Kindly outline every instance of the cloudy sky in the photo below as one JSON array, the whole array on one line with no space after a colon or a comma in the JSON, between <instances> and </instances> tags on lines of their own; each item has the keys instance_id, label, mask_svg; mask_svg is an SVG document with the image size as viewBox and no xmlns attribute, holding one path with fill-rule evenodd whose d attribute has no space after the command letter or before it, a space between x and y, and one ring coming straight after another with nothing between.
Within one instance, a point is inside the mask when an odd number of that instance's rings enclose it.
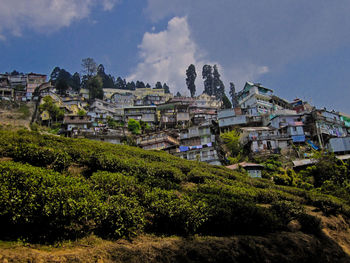
<instances>
[{"instance_id":1,"label":"cloudy sky","mask_svg":"<svg viewBox=\"0 0 350 263\"><path fill-rule=\"evenodd\" d=\"M56 65L73 73L81 70L81 59L91 57L104 65L107 73L132 80L141 80L152 85L157 81L166 82L174 93L178 91L189 94L185 84L185 70L191 64L195 64L197 72L197 90L202 91L201 69L204 64L217 64L225 84L229 87L229 82L234 82L239 91L246 81L260 82L265 86L274 90L276 94L288 100L292 100L297 97L305 99L319 107L325 107L350 113L350 50L350 0L258 0L135 0L131 1L121 0L0 0L0 72L16 70L23 72L35 72L49 74Z\"/></svg>"}]
</instances>

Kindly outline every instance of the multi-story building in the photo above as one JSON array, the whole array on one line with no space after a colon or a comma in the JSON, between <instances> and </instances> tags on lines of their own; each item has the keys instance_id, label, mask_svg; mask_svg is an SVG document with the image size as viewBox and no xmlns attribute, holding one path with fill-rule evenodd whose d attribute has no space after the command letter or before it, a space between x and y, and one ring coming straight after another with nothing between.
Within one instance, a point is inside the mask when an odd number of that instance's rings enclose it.
<instances>
[{"instance_id":1,"label":"multi-story building","mask_svg":"<svg viewBox=\"0 0 350 263\"><path fill-rule=\"evenodd\" d=\"M91 105L88 113L86 114L95 122L99 120L104 121L109 117L114 119L118 121L122 121L124 113L123 109L118 108L112 103L98 99L95 99L93 103Z\"/></svg>"},{"instance_id":2,"label":"multi-story building","mask_svg":"<svg viewBox=\"0 0 350 263\"><path fill-rule=\"evenodd\" d=\"M188 101L175 101L171 100L163 104L157 106L157 110L159 111L160 117L160 127L165 129L170 128L174 128L178 126L180 126L184 127L189 125L190 123L190 112L189 114L190 102Z\"/></svg>"},{"instance_id":3,"label":"multi-story building","mask_svg":"<svg viewBox=\"0 0 350 263\"><path fill-rule=\"evenodd\" d=\"M277 115L272 117L270 121L270 127L272 127L276 129L278 129L278 134L282 135L286 135L290 137L292 139L293 143L296 143L305 142L305 135L303 127L304 125L302 118L302 115L298 114L292 114L286 115L282 114L284 115Z\"/></svg>"},{"instance_id":4,"label":"multi-story building","mask_svg":"<svg viewBox=\"0 0 350 263\"><path fill-rule=\"evenodd\" d=\"M30 73L28 75L27 73L27 78L26 95L27 99L32 99L33 94L36 88L46 82L46 80L47 76L42 74Z\"/></svg>"},{"instance_id":5,"label":"multi-story building","mask_svg":"<svg viewBox=\"0 0 350 263\"><path fill-rule=\"evenodd\" d=\"M123 92L125 93L114 93L111 97L111 101L117 108L121 108L130 107L134 106L134 96L132 93L128 92Z\"/></svg>"},{"instance_id":6,"label":"multi-story building","mask_svg":"<svg viewBox=\"0 0 350 263\"><path fill-rule=\"evenodd\" d=\"M273 109L273 105L271 102L273 90L263 87L260 83L256 83L246 82L246 83L242 91L237 94L238 101L241 108L247 110L249 115L255 116L257 115L266 114L270 113Z\"/></svg>"},{"instance_id":7,"label":"multi-story building","mask_svg":"<svg viewBox=\"0 0 350 263\"><path fill-rule=\"evenodd\" d=\"M179 157L190 160L195 160L205 162L216 165L221 165L215 146L215 134L212 132L210 123L207 123L200 125L181 130L180 135L180 144L179 151L173 154Z\"/></svg>"},{"instance_id":8,"label":"multi-story building","mask_svg":"<svg viewBox=\"0 0 350 263\"><path fill-rule=\"evenodd\" d=\"M147 134L144 134L137 137L137 145L144 149L149 150L166 150L170 148L179 147L180 143L178 139L179 136L177 131L173 131L165 130L164 131L160 131Z\"/></svg>"},{"instance_id":9,"label":"multi-story building","mask_svg":"<svg viewBox=\"0 0 350 263\"><path fill-rule=\"evenodd\" d=\"M124 110L124 119L126 123L131 119L134 119L139 121L142 120L142 121L147 123L152 127L154 127L157 123L158 122L157 117L157 107L152 105L150 106L141 106L125 107Z\"/></svg>"},{"instance_id":10,"label":"multi-story building","mask_svg":"<svg viewBox=\"0 0 350 263\"><path fill-rule=\"evenodd\" d=\"M281 149L288 148L291 143L291 139L289 135L283 134L278 134L278 129L270 127L244 127L240 128L241 136L240 140L243 145L247 145L252 153L267 152L273 152L277 153Z\"/></svg>"}]
</instances>

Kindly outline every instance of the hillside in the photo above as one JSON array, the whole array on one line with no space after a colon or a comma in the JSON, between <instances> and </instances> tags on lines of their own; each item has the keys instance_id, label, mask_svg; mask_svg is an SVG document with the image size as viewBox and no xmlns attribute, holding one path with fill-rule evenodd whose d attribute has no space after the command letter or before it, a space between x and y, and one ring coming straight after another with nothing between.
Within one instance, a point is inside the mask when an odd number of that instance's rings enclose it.
<instances>
[{"instance_id":1,"label":"hillside","mask_svg":"<svg viewBox=\"0 0 350 263\"><path fill-rule=\"evenodd\" d=\"M222 167L180 159L162 152L146 151L133 147L83 140L76 140L21 130L16 132L0 130L0 235L6 245L0 245L0 256L10 261L28 261L31 257L40 262L60 262L64 259L73 262L118 262L122 258L130 262L148 262L152 261L169 262L213 262L219 259L223 262L242 262L246 257L255 262L292 262L296 259L301 262L349 262L350 240L349 224L350 206L345 194L326 195L321 189L308 186L303 188L278 185L266 179L252 179L244 172L235 172ZM79 240L68 248L45 250L45 244L64 244L68 240ZM89 240L93 234L97 240L86 247L82 240ZM29 244L43 244L37 245L18 246L17 240Z\"/></svg>"}]
</instances>

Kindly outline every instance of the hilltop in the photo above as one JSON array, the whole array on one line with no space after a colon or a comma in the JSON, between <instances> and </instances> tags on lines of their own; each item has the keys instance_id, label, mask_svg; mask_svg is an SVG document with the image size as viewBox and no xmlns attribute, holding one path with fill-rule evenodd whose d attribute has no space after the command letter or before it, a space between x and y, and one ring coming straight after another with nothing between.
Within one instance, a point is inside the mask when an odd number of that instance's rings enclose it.
<instances>
[{"instance_id":1,"label":"hilltop","mask_svg":"<svg viewBox=\"0 0 350 263\"><path fill-rule=\"evenodd\" d=\"M68 250L45 253L44 258L59 254L70 261L87 262L100 257L106 262L118 261L119 257L134 261L148 254L148 260L159 261L177 261L181 255L189 262L203 262L202 255L212 255L213 259L224 258L232 262L248 256L257 259L272 258L277 262L306 257L316 259L320 262L349 261L349 224L350 208L344 186L331 191L329 181L327 190L314 187L310 184L297 183L298 187L278 185L267 179L250 178L244 171L233 171L223 167L178 158L163 152L143 150L135 147L46 135L22 130L16 132L0 130L0 186L0 205L1 236L7 242L21 240L26 244L54 244L97 236L97 240L110 240L94 243L87 249L81 248L78 240L72 252ZM34 249L10 245L10 248L2 248L0 254L10 258L29 258L38 252ZM134 250L141 251L139 255L132 254ZM81 254L76 260L76 253Z\"/></svg>"}]
</instances>

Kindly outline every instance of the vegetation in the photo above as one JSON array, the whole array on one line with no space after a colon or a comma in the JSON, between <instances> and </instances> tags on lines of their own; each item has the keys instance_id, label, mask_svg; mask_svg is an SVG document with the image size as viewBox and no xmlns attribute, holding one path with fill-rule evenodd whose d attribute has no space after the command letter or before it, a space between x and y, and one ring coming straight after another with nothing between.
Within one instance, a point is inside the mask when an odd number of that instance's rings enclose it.
<instances>
[{"instance_id":1,"label":"vegetation","mask_svg":"<svg viewBox=\"0 0 350 263\"><path fill-rule=\"evenodd\" d=\"M47 135L21 130L17 132L0 130L0 157L7 157L0 162L0 208L1 236L6 239L48 242L86 236L93 233L103 238L114 238L129 237L143 233L150 233L170 235L174 234L183 236L198 234L226 236L238 233L260 234L283 230L288 230L287 225L292 220L298 220L305 232L317 233L320 227L315 218L305 213L303 205L312 205L327 213L341 213L347 218L350 214L350 199L341 193L331 196L328 180L334 180L325 174L321 188L306 189L275 184L265 179L253 179L242 173L232 171L222 167L180 159L162 152L146 151L138 148L92 141L82 139L78 140ZM334 181L332 187L336 185L343 189L349 177L347 172L343 181ZM304 177L314 176L311 172Z\"/></svg>"},{"instance_id":2,"label":"vegetation","mask_svg":"<svg viewBox=\"0 0 350 263\"><path fill-rule=\"evenodd\" d=\"M187 75L186 82L187 88L189 89L192 99L195 95L196 91L195 80L197 76L195 68L196 67L192 64L191 64L186 71L186 77Z\"/></svg>"}]
</instances>

